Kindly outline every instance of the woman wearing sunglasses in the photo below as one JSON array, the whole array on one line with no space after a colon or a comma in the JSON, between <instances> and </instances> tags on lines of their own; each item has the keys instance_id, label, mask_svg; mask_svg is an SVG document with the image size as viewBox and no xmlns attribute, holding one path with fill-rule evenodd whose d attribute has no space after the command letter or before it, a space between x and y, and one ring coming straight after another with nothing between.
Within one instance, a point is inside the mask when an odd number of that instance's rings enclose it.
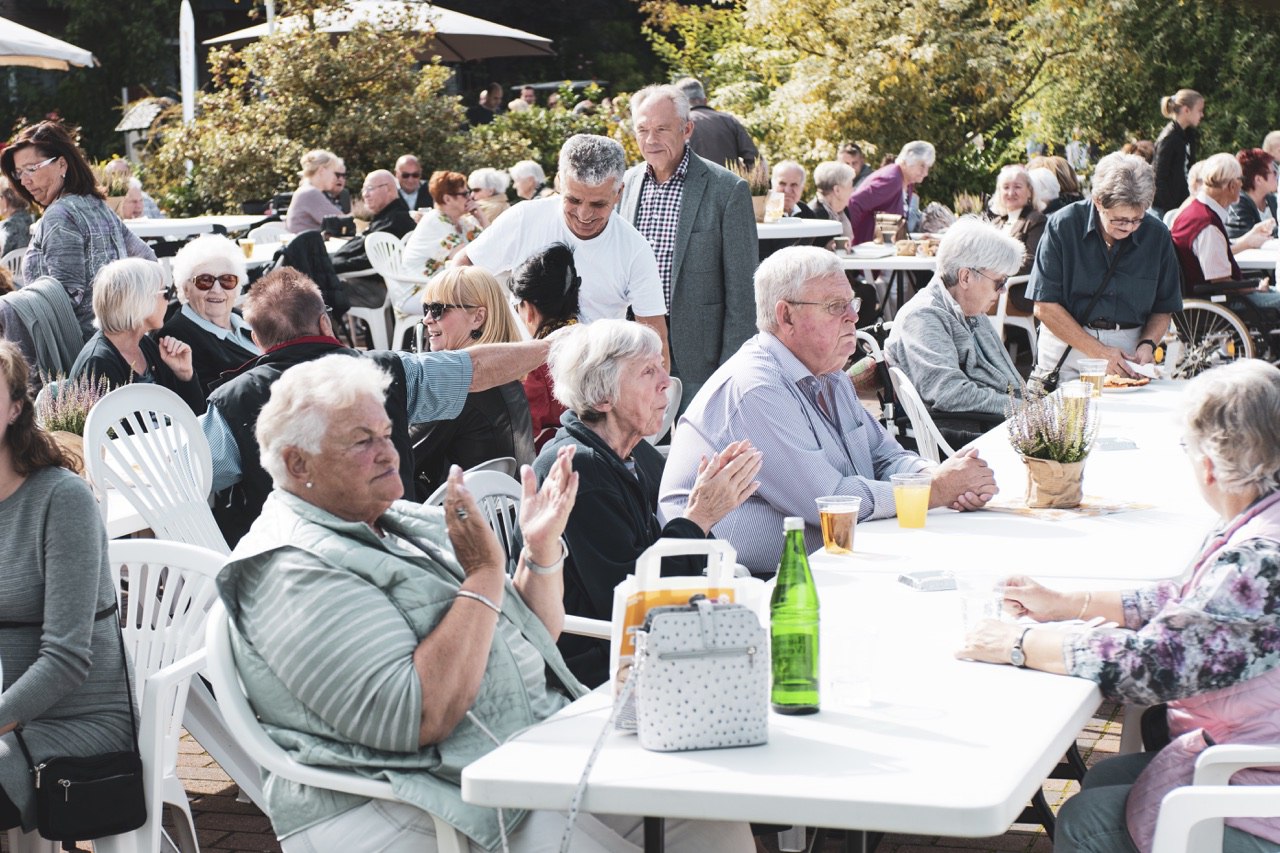
<instances>
[{"instance_id":1,"label":"woman wearing sunglasses","mask_svg":"<svg viewBox=\"0 0 1280 853\"><path fill-rule=\"evenodd\" d=\"M147 334L162 327L168 302L159 264L134 258L128 258L105 265L93 281L93 307L99 329L85 345L71 369L70 379L86 376L104 379L110 389L134 383L152 383L167 388L180 396L196 414L204 414L206 398L193 371L191 347L169 336L155 340Z\"/></svg>"},{"instance_id":2,"label":"woman wearing sunglasses","mask_svg":"<svg viewBox=\"0 0 1280 853\"><path fill-rule=\"evenodd\" d=\"M530 409L521 382L514 381L482 391L470 393L460 414L454 419L411 425L410 433L414 446L415 475L420 499L424 499L446 480L451 464L466 469L493 458L512 457L521 465L533 463L535 455ZM425 288L422 306L425 340L433 352L465 349L476 344L515 343L522 339L504 289L490 273L479 267L454 267L438 273Z\"/></svg>"},{"instance_id":3,"label":"woman wearing sunglasses","mask_svg":"<svg viewBox=\"0 0 1280 853\"><path fill-rule=\"evenodd\" d=\"M441 269L461 249L478 236L489 224L489 220L477 204L468 185L466 176L458 172L436 171L429 179L428 188L435 205L434 209L426 211L406 243L403 255L403 268L411 274L429 277ZM409 295L401 294L398 299L393 294L393 302L401 312L407 315L416 314L423 299L422 292L420 288Z\"/></svg>"},{"instance_id":4,"label":"woman wearing sunglasses","mask_svg":"<svg viewBox=\"0 0 1280 853\"><path fill-rule=\"evenodd\" d=\"M0 156L0 169L20 196L44 210L33 229L23 264L23 279L29 283L46 274L57 280L68 293L85 339L94 334L92 284L99 270L112 261L130 256L155 261L153 250L129 230L105 202L105 191L99 186L84 155L67 128L57 122L44 121L22 129L12 143Z\"/></svg>"},{"instance_id":5,"label":"woman wearing sunglasses","mask_svg":"<svg viewBox=\"0 0 1280 853\"><path fill-rule=\"evenodd\" d=\"M191 348L194 371L206 396L224 371L233 370L262 354L261 348L253 341L250 327L233 308L242 285L247 281L246 263L241 249L226 237L219 235L204 235L186 244L173 259L173 272L182 309L165 324L159 333L186 343Z\"/></svg>"}]
</instances>

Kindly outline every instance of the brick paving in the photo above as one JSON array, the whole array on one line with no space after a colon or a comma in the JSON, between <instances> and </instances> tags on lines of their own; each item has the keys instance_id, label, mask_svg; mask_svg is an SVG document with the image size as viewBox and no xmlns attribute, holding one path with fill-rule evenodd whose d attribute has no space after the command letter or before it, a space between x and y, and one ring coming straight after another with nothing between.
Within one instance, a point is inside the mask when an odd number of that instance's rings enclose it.
<instances>
[{"instance_id":1,"label":"brick paving","mask_svg":"<svg viewBox=\"0 0 1280 853\"><path fill-rule=\"evenodd\" d=\"M251 803L237 802L238 788L192 737L184 734L180 746L178 771L189 796L201 850L210 853L269 853L280 850L267 818ZM992 853L1051 853L1052 843L1039 825L1016 824L1002 836L981 839L907 835L889 835L879 844L878 853L918 853L922 851L988 851ZM1106 702L1078 738L1081 754L1089 766L1119 751L1122 708ZM1043 785L1049 805L1055 810L1079 788L1075 782L1048 779ZM837 837L829 840L821 853L837 853L843 849L843 841ZM776 838L763 838L760 845L764 853L777 853ZM82 844L79 850L92 851L91 845Z\"/></svg>"}]
</instances>

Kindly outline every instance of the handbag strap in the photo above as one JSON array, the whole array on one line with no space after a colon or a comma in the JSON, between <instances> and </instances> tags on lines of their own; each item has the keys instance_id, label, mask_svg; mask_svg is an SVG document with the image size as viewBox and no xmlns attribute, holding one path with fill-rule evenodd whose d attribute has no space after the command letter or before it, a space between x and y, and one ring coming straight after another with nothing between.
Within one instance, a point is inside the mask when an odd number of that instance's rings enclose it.
<instances>
[{"instance_id":1,"label":"handbag strap","mask_svg":"<svg viewBox=\"0 0 1280 853\"><path fill-rule=\"evenodd\" d=\"M1124 251L1127 243L1122 243L1116 250L1112 257L1101 283L1093 295L1085 310L1084 314L1087 324L1088 318L1114 274L1120 256ZM1072 345L1066 344L1062 354L1050 374L1058 373L1072 350Z\"/></svg>"},{"instance_id":2,"label":"handbag strap","mask_svg":"<svg viewBox=\"0 0 1280 853\"><path fill-rule=\"evenodd\" d=\"M128 698L128 705L131 723L130 729L133 742L133 752L140 756L137 728L132 687L132 680L129 676L127 657L123 640L122 629L117 619L116 632L120 648ZM21 723L13 730L16 738L32 773L37 774L35 764L23 737ZM94 617L95 623L116 614L118 610L118 603L113 601L111 605L97 612ZM0 622L0 629L31 626L42 626L43 622L9 622Z\"/></svg>"}]
</instances>

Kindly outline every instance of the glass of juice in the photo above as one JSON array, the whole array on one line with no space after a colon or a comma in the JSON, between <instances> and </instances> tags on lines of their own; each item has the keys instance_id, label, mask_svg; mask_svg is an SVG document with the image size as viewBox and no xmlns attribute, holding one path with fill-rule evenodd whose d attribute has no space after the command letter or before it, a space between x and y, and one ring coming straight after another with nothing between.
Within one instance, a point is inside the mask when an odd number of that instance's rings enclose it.
<instances>
[{"instance_id":1,"label":"glass of juice","mask_svg":"<svg viewBox=\"0 0 1280 853\"><path fill-rule=\"evenodd\" d=\"M1080 380L1092 386L1092 396L1098 399L1101 395L1108 364L1107 359L1082 359L1078 362L1079 376Z\"/></svg>"},{"instance_id":2,"label":"glass of juice","mask_svg":"<svg viewBox=\"0 0 1280 853\"><path fill-rule=\"evenodd\" d=\"M255 240L247 238L241 238L239 245L246 259L251 259L255 248Z\"/></svg>"},{"instance_id":3,"label":"glass of juice","mask_svg":"<svg viewBox=\"0 0 1280 853\"><path fill-rule=\"evenodd\" d=\"M852 555L854 534L861 501L861 497L836 495L816 498L819 513L825 553L836 555Z\"/></svg>"},{"instance_id":4,"label":"glass of juice","mask_svg":"<svg viewBox=\"0 0 1280 853\"><path fill-rule=\"evenodd\" d=\"M924 528L929 503L932 475L926 472L895 474L890 477L893 488L899 526L903 528Z\"/></svg>"}]
</instances>

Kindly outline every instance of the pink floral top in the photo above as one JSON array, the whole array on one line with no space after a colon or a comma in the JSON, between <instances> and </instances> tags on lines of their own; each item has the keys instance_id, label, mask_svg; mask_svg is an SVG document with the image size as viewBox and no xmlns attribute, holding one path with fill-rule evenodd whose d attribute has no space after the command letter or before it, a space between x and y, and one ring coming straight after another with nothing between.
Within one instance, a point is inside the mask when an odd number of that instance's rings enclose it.
<instances>
[{"instance_id":1,"label":"pink floral top","mask_svg":"<svg viewBox=\"0 0 1280 853\"><path fill-rule=\"evenodd\" d=\"M392 292L392 301L404 314L415 314L420 312L421 291L425 286L425 280L443 268L458 250L476 238L482 231L481 227L471 216L463 216L458 227L445 215L433 209L425 213L406 243L402 261L403 271L409 275L422 277L422 283L407 292Z\"/></svg>"}]
</instances>

